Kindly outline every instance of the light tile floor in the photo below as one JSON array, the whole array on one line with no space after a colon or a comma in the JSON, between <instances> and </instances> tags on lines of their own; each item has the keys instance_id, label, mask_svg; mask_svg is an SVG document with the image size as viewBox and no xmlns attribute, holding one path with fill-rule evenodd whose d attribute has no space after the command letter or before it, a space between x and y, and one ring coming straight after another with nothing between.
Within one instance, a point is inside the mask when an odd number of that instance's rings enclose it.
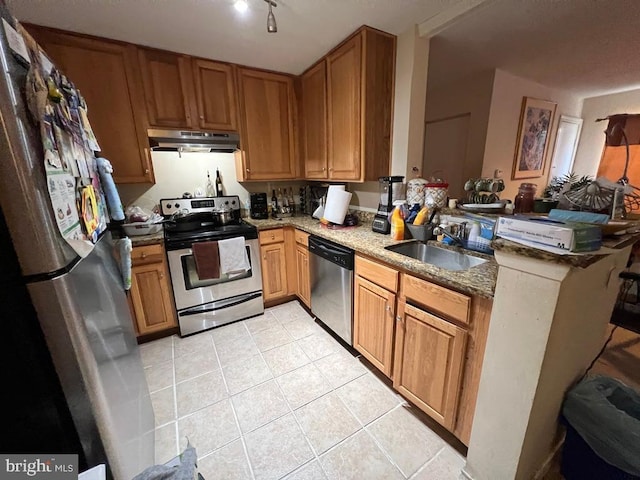
<instances>
[{"instance_id":1,"label":"light tile floor","mask_svg":"<svg viewBox=\"0 0 640 480\"><path fill-rule=\"evenodd\" d=\"M141 352L156 418L156 464L164 463L185 449L187 437L198 453L200 471L206 480L263 479L313 480L326 479L384 479L457 480L465 459L411 413L416 410L383 383L318 325L296 301L267 309L264 315L182 339L176 336L141 345Z\"/></svg>"}]
</instances>

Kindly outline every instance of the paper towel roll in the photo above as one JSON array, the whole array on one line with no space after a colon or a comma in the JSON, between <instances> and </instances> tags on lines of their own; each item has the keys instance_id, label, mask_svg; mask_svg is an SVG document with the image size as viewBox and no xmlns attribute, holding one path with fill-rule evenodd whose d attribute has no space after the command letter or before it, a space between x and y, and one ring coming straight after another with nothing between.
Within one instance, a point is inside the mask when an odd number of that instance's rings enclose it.
<instances>
[{"instance_id":1,"label":"paper towel roll","mask_svg":"<svg viewBox=\"0 0 640 480\"><path fill-rule=\"evenodd\" d=\"M326 220L338 225L342 224L347 213L352 195L351 193L345 191L343 185L333 185L329 187L327 194L327 198L323 215Z\"/></svg>"}]
</instances>

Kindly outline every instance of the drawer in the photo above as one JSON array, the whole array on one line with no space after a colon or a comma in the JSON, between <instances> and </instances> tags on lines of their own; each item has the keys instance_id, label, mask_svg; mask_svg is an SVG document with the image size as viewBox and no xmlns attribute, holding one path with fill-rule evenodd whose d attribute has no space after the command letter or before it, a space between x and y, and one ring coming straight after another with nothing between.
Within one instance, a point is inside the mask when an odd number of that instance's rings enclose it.
<instances>
[{"instance_id":1,"label":"drawer","mask_svg":"<svg viewBox=\"0 0 640 480\"><path fill-rule=\"evenodd\" d=\"M144 246L134 247L132 251L132 266L151 263L158 263L163 261L164 254L164 250L162 244L157 244L153 245L148 245Z\"/></svg>"},{"instance_id":2,"label":"drawer","mask_svg":"<svg viewBox=\"0 0 640 480\"><path fill-rule=\"evenodd\" d=\"M461 322L467 324L469 323L471 298L469 296L459 293L424 280L403 273L402 280L402 290L405 297L424 306L443 317Z\"/></svg>"},{"instance_id":3,"label":"drawer","mask_svg":"<svg viewBox=\"0 0 640 480\"><path fill-rule=\"evenodd\" d=\"M295 239L296 243L301 244L307 247L308 247L308 240L309 234L300 230L296 229L295 232Z\"/></svg>"},{"instance_id":4,"label":"drawer","mask_svg":"<svg viewBox=\"0 0 640 480\"><path fill-rule=\"evenodd\" d=\"M266 245L268 244L284 242L284 232L283 228L278 228L274 229L260 231L259 234L260 245Z\"/></svg>"},{"instance_id":5,"label":"drawer","mask_svg":"<svg viewBox=\"0 0 640 480\"><path fill-rule=\"evenodd\" d=\"M356 254L355 263L355 270L356 274L392 292L396 293L398 288L398 279L399 273L395 270L389 267L367 259Z\"/></svg>"}]
</instances>

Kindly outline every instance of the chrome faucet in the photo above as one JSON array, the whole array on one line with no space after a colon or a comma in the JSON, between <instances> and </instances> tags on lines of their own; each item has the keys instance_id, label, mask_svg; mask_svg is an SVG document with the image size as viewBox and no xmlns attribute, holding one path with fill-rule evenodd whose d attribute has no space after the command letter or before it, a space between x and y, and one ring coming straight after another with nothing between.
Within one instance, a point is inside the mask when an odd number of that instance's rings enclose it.
<instances>
[{"instance_id":1,"label":"chrome faucet","mask_svg":"<svg viewBox=\"0 0 640 480\"><path fill-rule=\"evenodd\" d=\"M466 237L466 228L467 222L462 222L458 225L452 226L450 228L454 228L459 232L457 235L447 230L447 228L438 226L434 229L433 234L435 235L439 235L441 234L453 241L453 244L464 248Z\"/></svg>"}]
</instances>

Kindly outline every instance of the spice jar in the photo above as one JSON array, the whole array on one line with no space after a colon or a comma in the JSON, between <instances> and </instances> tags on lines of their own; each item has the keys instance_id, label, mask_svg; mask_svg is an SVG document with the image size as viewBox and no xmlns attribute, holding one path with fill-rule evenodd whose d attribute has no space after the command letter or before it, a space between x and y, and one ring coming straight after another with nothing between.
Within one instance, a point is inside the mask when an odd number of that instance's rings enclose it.
<instances>
[{"instance_id":1,"label":"spice jar","mask_svg":"<svg viewBox=\"0 0 640 480\"><path fill-rule=\"evenodd\" d=\"M518 193L515 198L514 205L514 213L528 213L533 211L534 207L534 200L537 189L537 185L532 183L522 183L518 189Z\"/></svg>"}]
</instances>

